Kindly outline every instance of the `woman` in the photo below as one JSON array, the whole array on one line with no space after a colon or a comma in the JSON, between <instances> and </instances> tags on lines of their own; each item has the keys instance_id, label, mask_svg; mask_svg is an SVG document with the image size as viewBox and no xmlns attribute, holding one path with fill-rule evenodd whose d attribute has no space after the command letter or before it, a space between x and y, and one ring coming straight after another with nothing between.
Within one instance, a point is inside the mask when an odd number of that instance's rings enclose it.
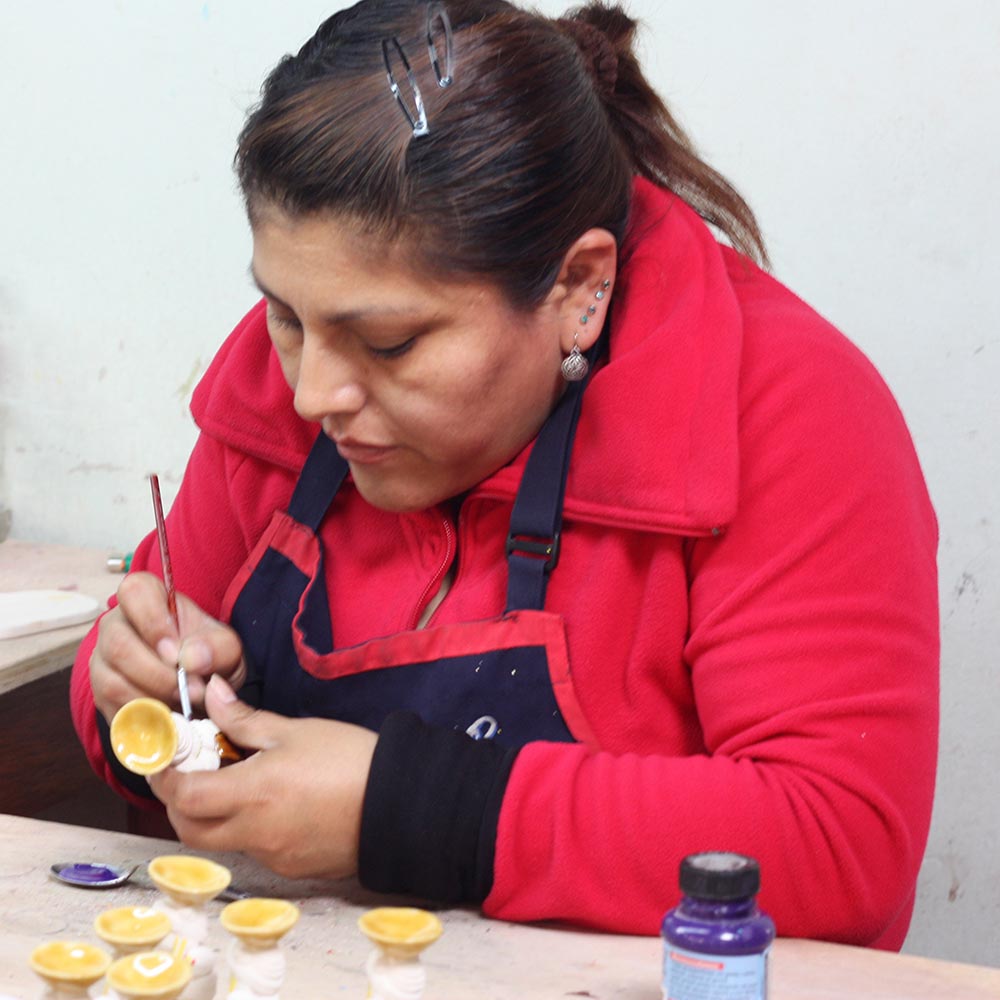
<instances>
[{"instance_id":1,"label":"woman","mask_svg":"<svg viewBox=\"0 0 1000 1000\"><path fill-rule=\"evenodd\" d=\"M371 889L482 904L485 913L510 920L560 919L611 930L653 934L675 899L679 859L693 851L725 848L757 856L778 933L898 948L905 937L930 815L936 754L937 687L936 524L909 437L893 399L867 361L835 330L756 265L765 255L753 214L733 189L698 158L642 75L631 48L636 26L618 7L592 4L556 22L493 0L363 2L330 18L300 52L276 67L241 135L236 163L253 231L253 275L264 297L222 345L191 406L201 433L167 522L180 601L180 635L170 625L154 539L142 542L117 601L79 651L71 693L77 727L94 769L138 805L162 802L179 837L197 850L241 849L287 876L357 876ZM124 702L143 693L176 704L177 660L186 668L194 701L253 757L212 775L166 772L138 786L108 754L107 722ZM717 242L704 221L720 229L735 249Z\"/></svg>"}]
</instances>

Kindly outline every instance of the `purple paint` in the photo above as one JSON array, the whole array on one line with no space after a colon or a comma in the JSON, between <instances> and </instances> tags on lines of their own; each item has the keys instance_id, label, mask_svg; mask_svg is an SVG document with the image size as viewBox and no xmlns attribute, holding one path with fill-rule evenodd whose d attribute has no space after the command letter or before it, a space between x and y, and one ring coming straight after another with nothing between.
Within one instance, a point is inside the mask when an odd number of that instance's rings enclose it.
<instances>
[{"instance_id":1,"label":"purple paint","mask_svg":"<svg viewBox=\"0 0 1000 1000\"><path fill-rule=\"evenodd\" d=\"M59 868L59 876L64 880L84 885L92 885L119 879L121 875L119 871L105 866L86 863L76 863Z\"/></svg>"},{"instance_id":2,"label":"purple paint","mask_svg":"<svg viewBox=\"0 0 1000 1000\"><path fill-rule=\"evenodd\" d=\"M681 903L665 915L661 928L664 945L663 996L676 1000L762 1000L767 996L767 955L776 932L772 919L758 909L756 897L760 884L759 865L754 859L728 852L711 852L687 856L680 868Z\"/></svg>"}]
</instances>

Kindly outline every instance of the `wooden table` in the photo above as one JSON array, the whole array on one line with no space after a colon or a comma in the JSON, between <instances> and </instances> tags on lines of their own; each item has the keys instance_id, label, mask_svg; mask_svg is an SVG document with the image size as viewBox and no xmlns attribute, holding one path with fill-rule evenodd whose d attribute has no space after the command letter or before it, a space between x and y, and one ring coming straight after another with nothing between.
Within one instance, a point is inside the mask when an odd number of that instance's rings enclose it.
<instances>
[{"instance_id":1,"label":"wooden table","mask_svg":"<svg viewBox=\"0 0 1000 1000\"><path fill-rule=\"evenodd\" d=\"M70 668L75 652L91 624L82 624L15 638L0 639L0 811L34 816L50 814L58 818L84 820L88 810L112 825L124 826L124 804L105 795L104 787L92 774L75 737L69 711L68 693ZM33 589L71 589L93 596L103 604L116 590L122 576L106 571L107 554L99 550L7 540L0 544L0 592ZM99 810L95 808L95 800L102 802Z\"/></svg>"},{"instance_id":2,"label":"wooden table","mask_svg":"<svg viewBox=\"0 0 1000 1000\"><path fill-rule=\"evenodd\" d=\"M579 996L595 1000L660 1000L661 945L658 939L605 935L547 927L512 925L484 919L471 909L438 910L445 928L444 936L423 954L428 977L427 1000L549 1000ZM156 891L132 885L108 891L78 889L57 883L49 874L49 863L61 861L142 861L161 853L177 853L177 843L0 815L0 991L28 1000L40 994L40 985L26 965L26 956L43 941L74 938L100 943L91 929L94 917L112 906L150 904ZM1000 997L1000 970L815 942L781 939L772 951L770 1000L996 1000ZM366 987L363 964L370 947L357 928L357 918L367 907L406 902L368 894L353 882L288 882L237 855L212 855L233 870L233 883L254 894L289 898L301 908L301 919L284 940L289 971L282 995L297 1000L365 997ZM211 943L224 950L228 935L213 918ZM214 917L224 904L214 900L209 906Z\"/></svg>"}]
</instances>

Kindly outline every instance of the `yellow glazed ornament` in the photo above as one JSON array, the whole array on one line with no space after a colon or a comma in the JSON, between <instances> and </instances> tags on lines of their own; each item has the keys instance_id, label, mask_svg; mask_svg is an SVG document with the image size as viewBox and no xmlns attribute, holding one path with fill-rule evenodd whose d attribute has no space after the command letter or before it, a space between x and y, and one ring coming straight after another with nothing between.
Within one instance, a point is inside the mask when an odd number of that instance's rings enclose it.
<instances>
[{"instance_id":1,"label":"yellow glazed ornament","mask_svg":"<svg viewBox=\"0 0 1000 1000\"><path fill-rule=\"evenodd\" d=\"M260 897L241 900L230 904L224 908L220 916L221 925L234 937L225 953L230 972L228 997L232 1000L278 1000L286 972L286 958L279 946L280 939L298 922L300 911L295 905L285 900Z\"/></svg>"},{"instance_id":2,"label":"yellow glazed ornament","mask_svg":"<svg viewBox=\"0 0 1000 1000\"><path fill-rule=\"evenodd\" d=\"M110 741L114 753L123 766L134 773L148 777L172 766L181 771L215 770L224 765L237 762L242 757L210 719L189 719L173 711L164 703L155 699L143 697L128 702L118 710L111 722Z\"/></svg>"},{"instance_id":3,"label":"yellow glazed ornament","mask_svg":"<svg viewBox=\"0 0 1000 1000\"><path fill-rule=\"evenodd\" d=\"M183 955L161 951L145 951L124 956L113 963L108 971L107 982L112 992L102 1000L176 1000L192 979L192 966Z\"/></svg>"},{"instance_id":4,"label":"yellow glazed ornament","mask_svg":"<svg viewBox=\"0 0 1000 1000\"><path fill-rule=\"evenodd\" d=\"M84 942L68 941L55 941L39 945L30 953L29 962L31 969L47 984L41 996L43 1000L60 1000L64 998L87 997L89 988L103 976L111 963L111 956L101 948Z\"/></svg>"},{"instance_id":5,"label":"yellow glazed ornament","mask_svg":"<svg viewBox=\"0 0 1000 1000\"><path fill-rule=\"evenodd\" d=\"M366 912L359 919L359 927L375 946L366 963L370 1000L421 1000L426 984L426 972L420 960L420 953L438 938L443 930L441 922L434 914L421 909L405 907L381 907Z\"/></svg>"},{"instance_id":6,"label":"yellow glazed ornament","mask_svg":"<svg viewBox=\"0 0 1000 1000\"><path fill-rule=\"evenodd\" d=\"M94 929L98 936L113 948L116 958L135 953L155 949L171 931L171 924L168 915L162 911L149 907L120 907L104 911L94 920Z\"/></svg>"},{"instance_id":7,"label":"yellow glazed ornament","mask_svg":"<svg viewBox=\"0 0 1000 1000\"><path fill-rule=\"evenodd\" d=\"M190 855L163 855L151 860L148 866L149 876L162 894L152 908L165 912L170 921L172 933L163 944L170 949L182 940L183 954L192 966L191 982L183 993L183 1000L213 1000L216 988L217 952L208 944L209 926L206 904L230 885L231 873L227 868L208 859Z\"/></svg>"}]
</instances>

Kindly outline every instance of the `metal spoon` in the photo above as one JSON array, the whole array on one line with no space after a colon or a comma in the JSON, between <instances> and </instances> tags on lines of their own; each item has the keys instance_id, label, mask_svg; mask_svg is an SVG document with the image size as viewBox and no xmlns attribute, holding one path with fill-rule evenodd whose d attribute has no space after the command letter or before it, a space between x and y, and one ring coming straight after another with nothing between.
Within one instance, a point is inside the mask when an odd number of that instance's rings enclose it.
<instances>
[{"instance_id":1,"label":"metal spoon","mask_svg":"<svg viewBox=\"0 0 1000 1000\"><path fill-rule=\"evenodd\" d=\"M131 880L140 887L151 889L157 888L144 872L139 872L140 864L128 863L123 865L99 862L95 863L83 862L62 862L51 865L50 869L55 878L62 882L76 887L95 889L106 889L118 887ZM249 898L249 894L231 886L220 892L216 898L228 901Z\"/></svg>"},{"instance_id":2,"label":"metal spoon","mask_svg":"<svg viewBox=\"0 0 1000 1000\"><path fill-rule=\"evenodd\" d=\"M50 870L57 879L65 883L83 888L104 889L117 887L129 880L138 867L137 863L123 866L100 862L96 863L76 862L61 862L52 865Z\"/></svg>"}]
</instances>

